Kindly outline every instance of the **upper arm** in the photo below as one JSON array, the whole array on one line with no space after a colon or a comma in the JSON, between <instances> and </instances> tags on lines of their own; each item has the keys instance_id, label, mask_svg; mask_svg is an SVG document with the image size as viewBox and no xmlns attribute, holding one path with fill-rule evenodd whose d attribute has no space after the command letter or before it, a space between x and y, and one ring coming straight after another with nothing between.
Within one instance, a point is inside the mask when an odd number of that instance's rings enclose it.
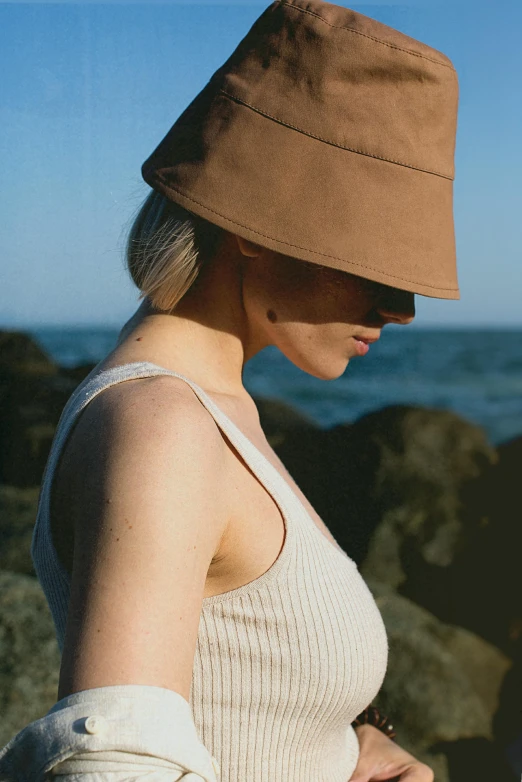
<instances>
[{"instance_id":1,"label":"upper arm","mask_svg":"<svg viewBox=\"0 0 522 782\"><path fill-rule=\"evenodd\" d=\"M60 678L59 699L72 692L114 684L146 684L169 688L189 698L194 654L207 572L227 524L227 513L223 490L224 442L212 418L186 386L184 391L174 379L152 378L105 390L83 412L75 431L74 498L71 502L75 538L70 602Z\"/></svg>"}]
</instances>

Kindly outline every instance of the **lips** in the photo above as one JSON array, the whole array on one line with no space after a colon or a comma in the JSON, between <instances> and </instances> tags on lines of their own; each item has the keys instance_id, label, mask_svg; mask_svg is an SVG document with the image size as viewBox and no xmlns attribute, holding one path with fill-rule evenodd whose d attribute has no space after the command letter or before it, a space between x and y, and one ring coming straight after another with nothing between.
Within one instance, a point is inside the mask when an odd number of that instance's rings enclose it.
<instances>
[{"instance_id":1,"label":"lips","mask_svg":"<svg viewBox=\"0 0 522 782\"><path fill-rule=\"evenodd\" d=\"M353 337L357 353L357 354L362 356L367 354L369 350L369 344L362 340L356 337Z\"/></svg>"}]
</instances>

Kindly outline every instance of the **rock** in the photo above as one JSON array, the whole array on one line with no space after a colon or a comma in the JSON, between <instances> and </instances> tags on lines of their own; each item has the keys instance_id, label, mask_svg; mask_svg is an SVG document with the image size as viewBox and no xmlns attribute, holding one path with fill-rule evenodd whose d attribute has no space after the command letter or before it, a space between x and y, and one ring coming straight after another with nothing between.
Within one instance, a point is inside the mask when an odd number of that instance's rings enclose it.
<instances>
[{"instance_id":1,"label":"rock","mask_svg":"<svg viewBox=\"0 0 522 782\"><path fill-rule=\"evenodd\" d=\"M405 545L412 545L425 563L445 567L451 562L466 536L460 513L460 493L467 482L480 475L496 458L495 450L490 446L482 429L451 412L405 405L393 405L365 415L353 424L342 424L325 431L297 430L276 448L279 456L341 545L367 575L397 586L406 579L402 554Z\"/></svg>"},{"instance_id":2,"label":"rock","mask_svg":"<svg viewBox=\"0 0 522 782\"><path fill-rule=\"evenodd\" d=\"M459 546L451 563L445 568L430 565L410 546L403 547L403 559L406 563L407 579L400 587L401 593L419 602L444 621L463 626L482 636L512 656L515 646L522 637L522 571L520 567L520 554L522 548L522 436L497 447L497 461L484 469L478 477L464 486L460 496L461 508L459 513L465 535L464 545Z\"/></svg>"},{"instance_id":3,"label":"rock","mask_svg":"<svg viewBox=\"0 0 522 782\"><path fill-rule=\"evenodd\" d=\"M0 579L0 746L4 745L28 723L43 716L56 701L58 688L60 657L51 616L46 600L36 579L29 576L1 571Z\"/></svg>"},{"instance_id":4,"label":"rock","mask_svg":"<svg viewBox=\"0 0 522 782\"><path fill-rule=\"evenodd\" d=\"M424 609L396 593L389 585L368 579L368 585L377 602L387 629L390 650L388 668L384 683L374 703L393 719L399 744L416 757L431 766L438 782L448 779L457 782L468 779L500 782L500 775L481 776L487 769L507 770L500 745L493 740L493 718L499 707L502 684L512 664L508 657L478 636L464 629L443 623Z\"/></svg>"},{"instance_id":5,"label":"rock","mask_svg":"<svg viewBox=\"0 0 522 782\"><path fill-rule=\"evenodd\" d=\"M439 741L454 741L461 738L485 737L492 739L492 719L498 707L499 694L503 679L512 664L509 658L499 650L468 630L443 623L423 608L396 593L391 587L373 580L366 580L380 610L387 629L390 648L388 670L380 697L386 702L387 713L393 714L398 729L403 730L408 739L425 748Z\"/></svg>"},{"instance_id":6,"label":"rock","mask_svg":"<svg viewBox=\"0 0 522 782\"><path fill-rule=\"evenodd\" d=\"M92 363L85 364L80 364L73 367L60 367L60 374L68 378L74 380L78 384L85 379L90 372L95 368L96 364Z\"/></svg>"},{"instance_id":7,"label":"rock","mask_svg":"<svg viewBox=\"0 0 522 782\"><path fill-rule=\"evenodd\" d=\"M494 718L493 728L495 739L504 750L504 751L518 739L518 751L519 765L522 760L522 711L520 706L522 689L522 638L518 637L513 653L513 664L503 681L499 696L499 707ZM517 773L522 774L522 764Z\"/></svg>"},{"instance_id":8,"label":"rock","mask_svg":"<svg viewBox=\"0 0 522 782\"><path fill-rule=\"evenodd\" d=\"M475 530L473 537L459 553L450 567L444 616L447 621L455 622L480 634L512 656L522 640L522 569L520 563L522 548L522 436L497 446L498 461L483 473L480 478L469 485L463 499L463 521L467 528Z\"/></svg>"},{"instance_id":9,"label":"rock","mask_svg":"<svg viewBox=\"0 0 522 782\"><path fill-rule=\"evenodd\" d=\"M60 368L42 349L32 337L22 332L0 331L0 482L21 487L31 487L40 483L43 471L59 417L68 399L78 384L92 369L94 365L83 365L71 368Z\"/></svg>"},{"instance_id":10,"label":"rock","mask_svg":"<svg viewBox=\"0 0 522 782\"><path fill-rule=\"evenodd\" d=\"M38 486L23 489L6 485L0 485L0 569L35 576L34 570L30 554L30 549L33 529L36 517L39 490Z\"/></svg>"},{"instance_id":11,"label":"rock","mask_svg":"<svg viewBox=\"0 0 522 782\"><path fill-rule=\"evenodd\" d=\"M280 447L297 432L304 432L308 431L319 432L319 427L313 419L284 402L280 400L260 397L254 397L254 401L258 410L261 426L272 448Z\"/></svg>"},{"instance_id":12,"label":"rock","mask_svg":"<svg viewBox=\"0 0 522 782\"><path fill-rule=\"evenodd\" d=\"M385 562L390 565L390 537L395 534L398 545L400 570L405 574L392 582L396 586L406 579L408 565L404 554L412 548L426 564L447 567L453 560L458 550L465 545L469 534L462 517L460 495L464 485L481 474L496 458L495 450L489 444L481 428L448 411L400 406L386 408L359 419L352 434L363 444L367 438L377 447L378 459L371 481L371 490L380 515L379 532L385 544L381 556L379 535L373 538L364 566L364 574L384 580L382 568Z\"/></svg>"},{"instance_id":13,"label":"rock","mask_svg":"<svg viewBox=\"0 0 522 782\"><path fill-rule=\"evenodd\" d=\"M0 375L10 374L39 375L37 376L58 374L58 366L39 345L33 337L21 331L14 331L0 330Z\"/></svg>"},{"instance_id":14,"label":"rock","mask_svg":"<svg viewBox=\"0 0 522 782\"><path fill-rule=\"evenodd\" d=\"M448 411L394 405L367 415L351 425L339 425L329 430L297 429L273 447L341 546L358 564L364 577L385 581L447 623L466 627L510 654L522 631L522 570L519 563L522 545L522 437L493 448L481 428Z\"/></svg>"},{"instance_id":15,"label":"rock","mask_svg":"<svg viewBox=\"0 0 522 782\"><path fill-rule=\"evenodd\" d=\"M519 776L514 774L501 750L492 742L482 737L462 739L453 742L440 742L431 749L439 757L442 752L446 763L448 782L455 782L506 782L518 782ZM439 782L439 777L435 773L435 781Z\"/></svg>"},{"instance_id":16,"label":"rock","mask_svg":"<svg viewBox=\"0 0 522 782\"><path fill-rule=\"evenodd\" d=\"M2 403L0 407L0 482L18 487L28 487L40 484L57 423L67 400L77 385L76 381L59 374L51 375L20 374L12 376L5 382Z\"/></svg>"}]
</instances>

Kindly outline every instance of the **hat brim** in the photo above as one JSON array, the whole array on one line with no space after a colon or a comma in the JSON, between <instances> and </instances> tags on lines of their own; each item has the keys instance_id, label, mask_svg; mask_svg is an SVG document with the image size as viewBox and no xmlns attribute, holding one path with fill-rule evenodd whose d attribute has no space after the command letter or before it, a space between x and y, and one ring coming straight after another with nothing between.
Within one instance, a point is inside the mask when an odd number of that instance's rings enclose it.
<instances>
[{"instance_id":1,"label":"hat brim","mask_svg":"<svg viewBox=\"0 0 522 782\"><path fill-rule=\"evenodd\" d=\"M149 185L196 214L233 233L282 254L331 267L387 285L429 297L459 300L453 210L453 179L343 148L289 127L221 93L211 95L212 113L205 112L208 95L204 89L190 106L190 139L186 136L183 122L175 124L150 158L142 166L142 176ZM163 169L160 161L166 148L169 165ZM198 127L199 108L202 125Z\"/></svg>"}]
</instances>

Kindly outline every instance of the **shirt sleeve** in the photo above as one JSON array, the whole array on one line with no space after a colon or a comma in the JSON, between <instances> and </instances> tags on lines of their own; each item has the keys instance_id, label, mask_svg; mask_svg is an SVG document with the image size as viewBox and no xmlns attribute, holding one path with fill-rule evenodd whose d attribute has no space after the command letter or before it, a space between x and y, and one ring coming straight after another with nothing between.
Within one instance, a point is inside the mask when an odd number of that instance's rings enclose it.
<instances>
[{"instance_id":1,"label":"shirt sleeve","mask_svg":"<svg viewBox=\"0 0 522 782\"><path fill-rule=\"evenodd\" d=\"M44 782L56 778L58 782L176 782L218 782L219 765L199 739L188 701L178 693L164 688L145 685L115 685L86 690L67 696L54 705L44 717L29 724L0 751L0 782Z\"/></svg>"}]
</instances>

